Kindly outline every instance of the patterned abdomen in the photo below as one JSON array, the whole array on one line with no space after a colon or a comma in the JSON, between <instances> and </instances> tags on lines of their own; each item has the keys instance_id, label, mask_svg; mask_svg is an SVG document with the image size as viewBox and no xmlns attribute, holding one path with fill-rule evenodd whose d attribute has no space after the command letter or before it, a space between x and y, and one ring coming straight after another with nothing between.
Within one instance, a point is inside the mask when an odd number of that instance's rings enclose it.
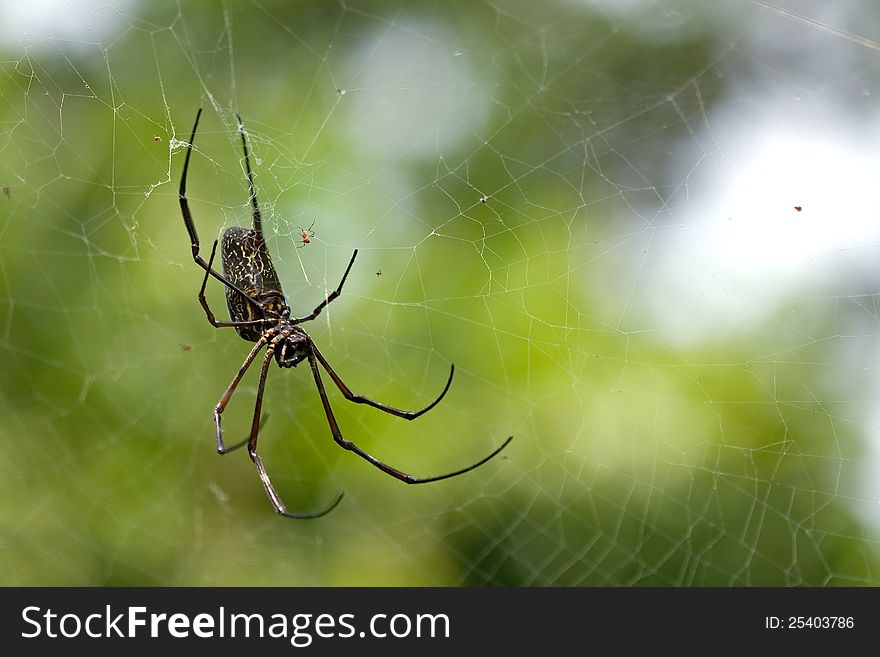
<instances>
[{"instance_id":1,"label":"patterned abdomen","mask_svg":"<svg viewBox=\"0 0 880 657\"><path fill-rule=\"evenodd\" d=\"M286 305L283 292L263 237L256 231L239 227L231 227L224 232L221 241L221 253L224 276L235 285L271 309L277 317ZM245 321L264 318L265 312L233 289L226 287L226 297L231 321ZM255 325L235 328L243 339L254 342L258 340L265 326Z\"/></svg>"}]
</instances>

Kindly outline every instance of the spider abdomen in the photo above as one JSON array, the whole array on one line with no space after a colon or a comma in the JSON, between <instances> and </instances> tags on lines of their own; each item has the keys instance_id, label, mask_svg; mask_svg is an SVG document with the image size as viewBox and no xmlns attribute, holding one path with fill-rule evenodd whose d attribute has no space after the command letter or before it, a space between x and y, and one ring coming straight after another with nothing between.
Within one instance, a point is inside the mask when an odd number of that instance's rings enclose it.
<instances>
[{"instance_id":1,"label":"spider abdomen","mask_svg":"<svg viewBox=\"0 0 880 657\"><path fill-rule=\"evenodd\" d=\"M265 240L259 232L241 227L231 227L224 232L221 241L221 256L225 278L264 305L261 309L232 288L226 287L226 297L231 321L237 322L276 317L280 318L284 313L287 306L277 273L272 263ZM237 332L243 339L254 342L260 338L263 328L257 325L235 327Z\"/></svg>"}]
</instances>

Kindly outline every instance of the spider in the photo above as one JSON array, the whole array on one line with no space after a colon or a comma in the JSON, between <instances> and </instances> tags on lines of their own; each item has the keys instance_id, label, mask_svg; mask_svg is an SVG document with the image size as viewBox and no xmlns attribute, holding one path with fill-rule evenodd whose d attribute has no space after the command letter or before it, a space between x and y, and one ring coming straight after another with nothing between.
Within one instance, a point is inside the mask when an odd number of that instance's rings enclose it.
<instances>
[{"instance_id":1,"label":"spider","mask_svg":"<svg viewBox=\"0 0 880 657\"><path fill-rule=\"evenodd\" d=\"M311 239L316 235L312 229L314 225L315 221L314 220L307 230L302 228L303 227L298 227L300 235L301 243L297 248L301 248L310 243Z\"/></svg>"},{"instance_id":2,"label":"spider","mask_svg":"<svg viewBox=\"0 0 880 657\"><path fill-rule=\"evenodd\" d=\"M243 148L253 223L253 228L231 227L222 234L221 255L223 275L212 268L219 240L214 241L210 257L207 263L200 254L200 244L186 195L187 173L194 139L202 110L198 109L186 153L179 190L179 201L185 226L189 236L194 262L206 272L197 297L210 324L216 328L234 328L240 337L255 344L214 408L213 414L218 454L225 454L245 445L271 503L278 514L286 517L308 519L322 516L334 509L344 495L340 492L330 504L315 512L289 512L273 485L257 451L262 403L268 371L273 357L279 367L290 368L307 359L334 440L341 447L356 454L383 472L407 484L422 484L451 478L473 470L499 454L512 440L512 435L486 457L467 467L441 475L418 478L384 463L344 438L333 413L318 366L322 366L347 401L367 405L403 419L412 420L431 410L443 399L450 387L454 372L452 364L447 382L437 398L420 411L407 411L383 404L352 392L333 369L300 324L313 320L339 295L359 252L355 249L338 286L307 315L293 317L272 262L262 231L262 224L249 158L246 134L240 115L236 115ZM252 422L248 438L232 445L225 444L221 425L222 415L238 385L263 348L267 349L261 366ZM206 300L205 291L209 276L224 284L230 321L217 321Z\"/></svg>"}]
</instances>

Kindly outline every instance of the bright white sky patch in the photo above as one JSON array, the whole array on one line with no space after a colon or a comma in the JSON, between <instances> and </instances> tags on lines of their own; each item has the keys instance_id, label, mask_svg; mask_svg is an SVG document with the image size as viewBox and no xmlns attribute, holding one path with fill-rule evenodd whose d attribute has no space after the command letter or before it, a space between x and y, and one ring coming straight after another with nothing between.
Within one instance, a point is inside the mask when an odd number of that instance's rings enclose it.
<instances>
[{"instance_id":1,"label":"bright white sky patch","mask_svg":"<svg viewBox=\"0 0 880 657\"><path fill-rule=\"evenodd\" d=\"M70 0L12 0L3 2L0 24L0 40L16 45L19 41L30 47L47 38L64 39L74 41L99 41L106 30L115 28L127 21L126 15L134 0Z\"/></svg>"},{"instance_id":2,"label":"bright white sky patch","mask_svg":"<svg viewBox=\"0 0 880 657\"><path fill-rule=\"evenodd\" d=\"M787 299L810 294L810 288L833 274L835 252L862 248L864 258L877 259L880 244L880 207L877 200L880 172L877 159L861 154L866 144L846 144L839 133L814 130L815 125L801 129L778 120L753 123L752 127L715 123L722 156L704 160L698 169L699 181L688 182L690 205L676 209L676 227L655 236L654 246L661 250L663 262L652 265L650 280L643 281L641 293L652 313L652 319L668 338L682 343L735 331L745 330L775 311ZM722 135L736 135L736 143L724 143L730 138Z\"/></svg>"},{"instance_id":3,"label":"bright white sky patch","mask_svg":"<svg viewBox=\"0 0 880 657\"><path fill-rule=\"evenodd\" d=\"M355 103L362 127L357 136L365 150L387 164L402 156L417 157L421 155L436 156L459 146L461 140L482 133L492 106L489 93L495 82L485 70L477 71L472 67L472 57L459 49L457 35L411 21L391 29L381 28L374 39L364 39L364 48L352 50L349 66L354 91L347 102Z\"/></svg>"},{"instance_id":4,"label":"bright white sky patch","mask_svg":"<svg viewBox=\"0 0 880 657\"><path fill-rule=\"evenodd\" d=\"M732 171L729 182L717 197L718 213L730 212L731 221L719 224L717 237L722 263L737 269L737 261L744 257L749 270L756 266L758 273L807 275L813 256L838 249L862 245L867 240L875 239L878 231L875 188L880 180L880 172L874 162L856 156L829 135L786 134L777 126L767 129L752 142L753 156Z\"/></svg>"}]
</instances>

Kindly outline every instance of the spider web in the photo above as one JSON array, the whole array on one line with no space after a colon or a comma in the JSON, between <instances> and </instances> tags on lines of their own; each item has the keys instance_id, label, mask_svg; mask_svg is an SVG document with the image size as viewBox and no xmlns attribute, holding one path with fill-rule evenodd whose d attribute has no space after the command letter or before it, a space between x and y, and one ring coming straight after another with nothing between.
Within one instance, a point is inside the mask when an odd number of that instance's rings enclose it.
<instances>
[{"instance_id":1,"label":"spider web","mask_svg":"<svg viewBox=\"0 0 880 657\"><path fill-rule=\"evenodd\" d=\"M122 2L64 3L9 1L0 28L0 351L0 536L0 581L7 584L574 585L880 585L878 395L880 336L877 203L880 62L877 8L862 2L516 2L228 2L222 5ZM412 424L351 403L328 388L342 432L377 457L418 476L440 474L475 462L513 434L504 454L465 476L425 486L405 487L333 444L308 368L270 371L260 448L275 483L291 510L317 510L342 489L347 496L332 514L311 522L282 521L272 511L246 453L214 454L211 410L250 348L232 332L209 327L195 298L202 272L193 264L176 197L186 141L198 106L204 109L190 169L188 195L205 256L223 229L251 221L235 114L240 110L248 133L268 243L294 313L307 313L335 287L354 248L361 250L341 297L305 328L352 390L398 407L417 409L438 395L452 362L456 376L444 402ZM257 390L254 366L230 404L223 427L244 436ZM207 296L219 319L227 317L222 288L211 282Z\"/></svg>"}]
</instances>

